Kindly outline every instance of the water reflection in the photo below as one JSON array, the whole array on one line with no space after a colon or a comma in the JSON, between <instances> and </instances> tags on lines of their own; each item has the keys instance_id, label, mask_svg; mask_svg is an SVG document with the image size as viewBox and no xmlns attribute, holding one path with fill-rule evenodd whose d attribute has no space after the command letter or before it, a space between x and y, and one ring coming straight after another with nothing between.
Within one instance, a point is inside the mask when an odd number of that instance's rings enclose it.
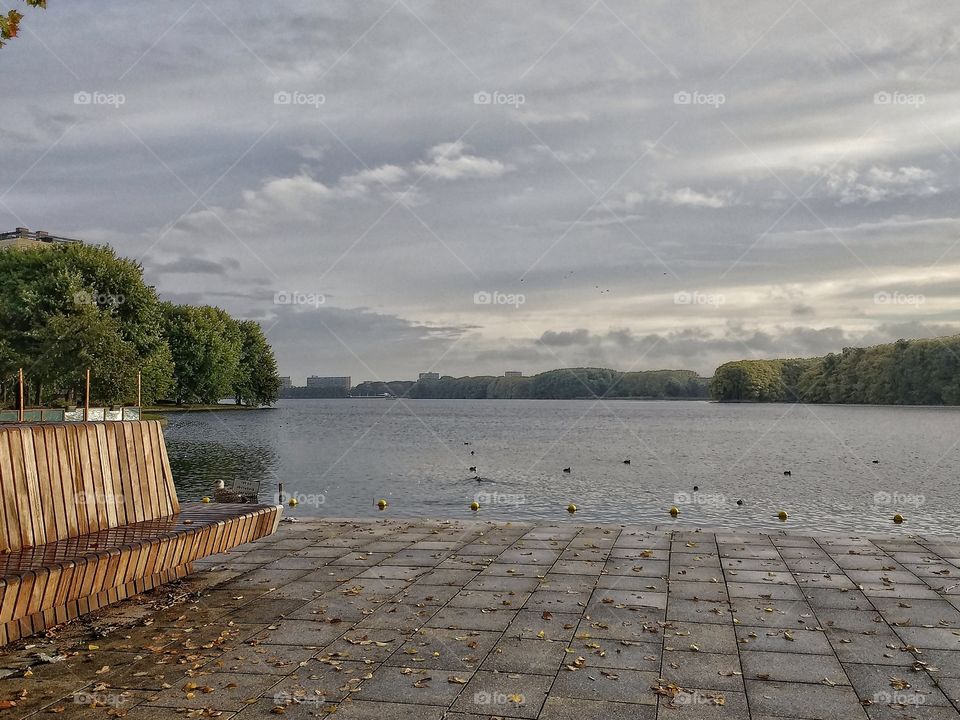
<instances>
[{"instance_id":1,"label":"water reflection","mask_svg":"<svg viewBox=\"0 0 960 720\"><path fill-rule=\"evenodd\" d=\"M185 501L195 501L212 494L218 482L222 480L227 488L257 486L260 497L265 501L275 493L278 468L278 454L273 448L260 444L245 444L234 442L216 442L208 440L188 440L175 433L174 439L168 441L168 453L179 497Z\"/></svg>"},{"instance_id":2,"label":"water reflection","mask_svg":"<svg viewBox=\"0 0 960 720\"><path fill-rule=\"evenodd\" d=\"M377 515L376 500L386 498L389 517L474 517L469 504L478 498L483 519L697 525L810 532L847 531L949 533L960 529L952 511L960 502L960 485L955 480L960 469L960 409L837 406L723 405L701 402L468 401L306 400L281 402L277 410L170 415L166 434L177 487L183 500L211 494L216 481L261 480L260 498L273 501L278 480L302 501L293 514L350 518ZM908 521L894 527L891 518L899 511ZM672 504L682 510L674 521L667 512ZM788 524L776 520L781 508L789 513ZM565 513L570 501L579 507L575 517Z\"/></svg>"}]
</instances>

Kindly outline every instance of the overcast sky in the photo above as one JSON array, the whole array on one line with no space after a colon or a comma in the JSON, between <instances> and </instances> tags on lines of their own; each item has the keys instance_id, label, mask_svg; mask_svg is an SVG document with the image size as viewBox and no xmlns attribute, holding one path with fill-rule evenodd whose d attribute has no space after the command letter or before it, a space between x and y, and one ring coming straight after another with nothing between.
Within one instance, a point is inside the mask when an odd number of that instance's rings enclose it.
<instances>
[{"instance_id":1,"label":"overcast sky","mask_svg":"<svg viewBox=\"0 0 960 720\"><path fill-rule=\"evenodd\" d=\"M851 345L958 332L960 289L960 123L960 4L939 2L724 1L430 2L424 0L256 3L216 0L104 3L52 0L48 11L24 10L23 35L0 50L6 108L0 116L0 229L22 225L105 244L142 261L147 278L167 300L212 304L263 323L285 375L351 375L355 380L409 378L426 369L456 375L588 365L622 369L689 368L708 374L726 359L824 354Z\"/></svg>"}]
</instances>

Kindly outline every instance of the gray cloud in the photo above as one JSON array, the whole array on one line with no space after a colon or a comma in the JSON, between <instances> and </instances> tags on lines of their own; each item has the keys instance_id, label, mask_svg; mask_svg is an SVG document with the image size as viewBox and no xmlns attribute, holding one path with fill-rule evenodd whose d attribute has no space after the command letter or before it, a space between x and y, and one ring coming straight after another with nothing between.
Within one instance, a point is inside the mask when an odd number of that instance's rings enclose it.
<instances>
[{"instance_id":1,"label":"gray cloud","mask_svg":"<svg viewBox=\"0 0 960 720\"><path fill-rule=\"evenodd\" d=\"M198 257L184 256L168 262L152 262L148 261L151 271L160 274L193 274L226 275L229 270L240 268L240 263L232 258L226 258L216 261Z\"/></svg>"},{"instance_id":2,"label":"gray cloud","mask_svg":"<svg viewBox=\"0 0 960 720\"><path fill-rule=\"evenodd\" d=\"M558 332L552 331L548 331L543 334L540 339L541 343L547 346L568 347L570 346L581 345L590 340L590 332L586 329L581 329L573 331L562 331Z\"/></svg>"},{"instance_id":3,"label":"gray cloud","mask_svg":"<svg viewBox=\"0 0 960 720\"><path fill-rule=\"evenodd\" d=\"M533 371L563 364L684 366L708 372L720 361L750 355L817 354L855 344L955 328L960 291L960 221L957 217L960 138L957 122L960 8L928 0L903 0L896 13L877 13L861 3L756 4L734 0L685 6L608 0L591 8L575 2L483 3L464 13L429 0L402 3L292 0L277 11L229 0L110 6L79 0L28 15L30 31L2 50L9 106L25 110L4 115L0 135L8 141L0 174L0 227L23 225L110 244L139 260L164 297L216 304L269 325L285 375L367 373L364 363L386 377L406 377L439 361L449 373L498 372L508 366ZM324 296L321 310L275 305L276 292ZM517 306L476 305L475 292L524 295ZM923 304L877 303L882 292L926 295ZM79 92L123 97L123 103L75 103ZM678 303L677 296L713 301Z\"/></svg>"},{"instance_id":4,"label":"gray cloud","mask_svg":"<svg viewBox=\"0 0 960 720\"><path fill-rule=\"evenodd\" d=\"M710 376L717 365L731 358L755 359L818 356L841 351L844 347L879 344L903 338L930 337L955 333L960 329L960 324L929 324L915 321L880 325L866 332L850 332L838 327L776 327L769 331L752 330L738 325L731 325L718 333L690 330L639 335L624 329L594 334L585 329L559 333L548 331L541 338L514 344L499 351L485 354L484 359L490 362L523 363L537 367L600 365L625 370L686 367Z\"/></svg>"}]
</instances>

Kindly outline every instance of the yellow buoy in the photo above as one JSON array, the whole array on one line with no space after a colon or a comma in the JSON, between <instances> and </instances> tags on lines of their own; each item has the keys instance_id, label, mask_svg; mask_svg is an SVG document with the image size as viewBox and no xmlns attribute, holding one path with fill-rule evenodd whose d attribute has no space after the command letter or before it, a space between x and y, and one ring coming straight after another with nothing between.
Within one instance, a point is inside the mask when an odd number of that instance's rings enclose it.
<instances>
[{"instance_id":1,"label":"yellow buoy","mask_svg":"<svg viewBox=\"0 0 960 720\"><path fill-rule=\"evenodd\" d=\"M383 510L387 507L388 503L385 499L380 499L377 503L377 507L381 510Z\"/></svg>"},{"instance_id":2,"label":"yellow buoy","mask_svg":"<svg viewBox=\"0 0 960 720\"><path fill-rule=\"evenodd\" d=\"M477 501L473 501L470 506L471 510L476 512L480 509L480 505Z\"/></svg>"},{"instance_id":3,"label":"yellow buoy","mask_svg":"<svg viewBox=\"0 0 960 720\"><path fill-rule=\"evenodd\" d=\"M201 502L205 503L209 503L211 502L211 498L207 496L206 496L202 498Z\"/></svg>"},{"instance_id":4,"label":"yellow buoy","mask_svg":"<svg viewBox=\"0 0 960 720\"><path fill-rule=\"evenodd\" d=\"M574 513L577 511L577 507L575 504L571 503L567 506L567 509L568 513Z\"/></svg>"},{"instance_id":5,"label":"yellow buoy","mask_svg":"<svg viewBox=\"0 0 960 720\"><path fill-rule=\"evenodd\" d=\"M902 515L898 513L894 515L893 520L894 523L899 524L903 523L904 519Z\"/></svg>"},{"instance_id":6,"label":"yellow buoy","mask_svg":"<svg viewBox=\"0 0 960 720\"><path fill-rule=\"evenodd\" d=\"M294 507L298 505L298 501L295 497L291 497L289 500L288 504L290 507Z\"/></svg>"},{"instance_id":7,"label":"yellow buoy","mask_svg":"<svg viewBox=\"0 0 960 720\"><path fill-rule=\"evenodd\" d=\"M675 517L680 514L679 510L676 506L672 506L669 511L670 515L674 517Z\"/></svg>"},{"instance_id":8,"label":"yellow buoy","mask_svg":"<svg viewBox=\"0 0 960 720\"><path fill-rule=\"evenodd\" d=\"M778 514L778 518L782 521L786 521L788 517L787 513L785 511L781 510Z\"/></svg>"}]
</instances>

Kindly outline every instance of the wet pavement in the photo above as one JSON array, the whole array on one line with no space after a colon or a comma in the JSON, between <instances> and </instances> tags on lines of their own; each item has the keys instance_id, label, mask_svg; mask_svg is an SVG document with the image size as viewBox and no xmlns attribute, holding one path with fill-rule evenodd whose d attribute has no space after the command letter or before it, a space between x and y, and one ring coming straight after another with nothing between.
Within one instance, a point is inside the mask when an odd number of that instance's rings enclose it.
<instances>
[{"instance_id":1,"label":"wet pavement","mask_svg":"<svg viewBox=\"0 0 960 720\"><path fill-rule=\"evenodd\" d=\"M276 535L198 563L191 577L44 636L14 643L0 657L0 718L52 717L149 719L186 718L397 718L539 718L545 720L780 719L960 719L960 539L953 537L756 534L665 527L457 521L379 520L282 523Z\"/></svg>"}]
</instances>

